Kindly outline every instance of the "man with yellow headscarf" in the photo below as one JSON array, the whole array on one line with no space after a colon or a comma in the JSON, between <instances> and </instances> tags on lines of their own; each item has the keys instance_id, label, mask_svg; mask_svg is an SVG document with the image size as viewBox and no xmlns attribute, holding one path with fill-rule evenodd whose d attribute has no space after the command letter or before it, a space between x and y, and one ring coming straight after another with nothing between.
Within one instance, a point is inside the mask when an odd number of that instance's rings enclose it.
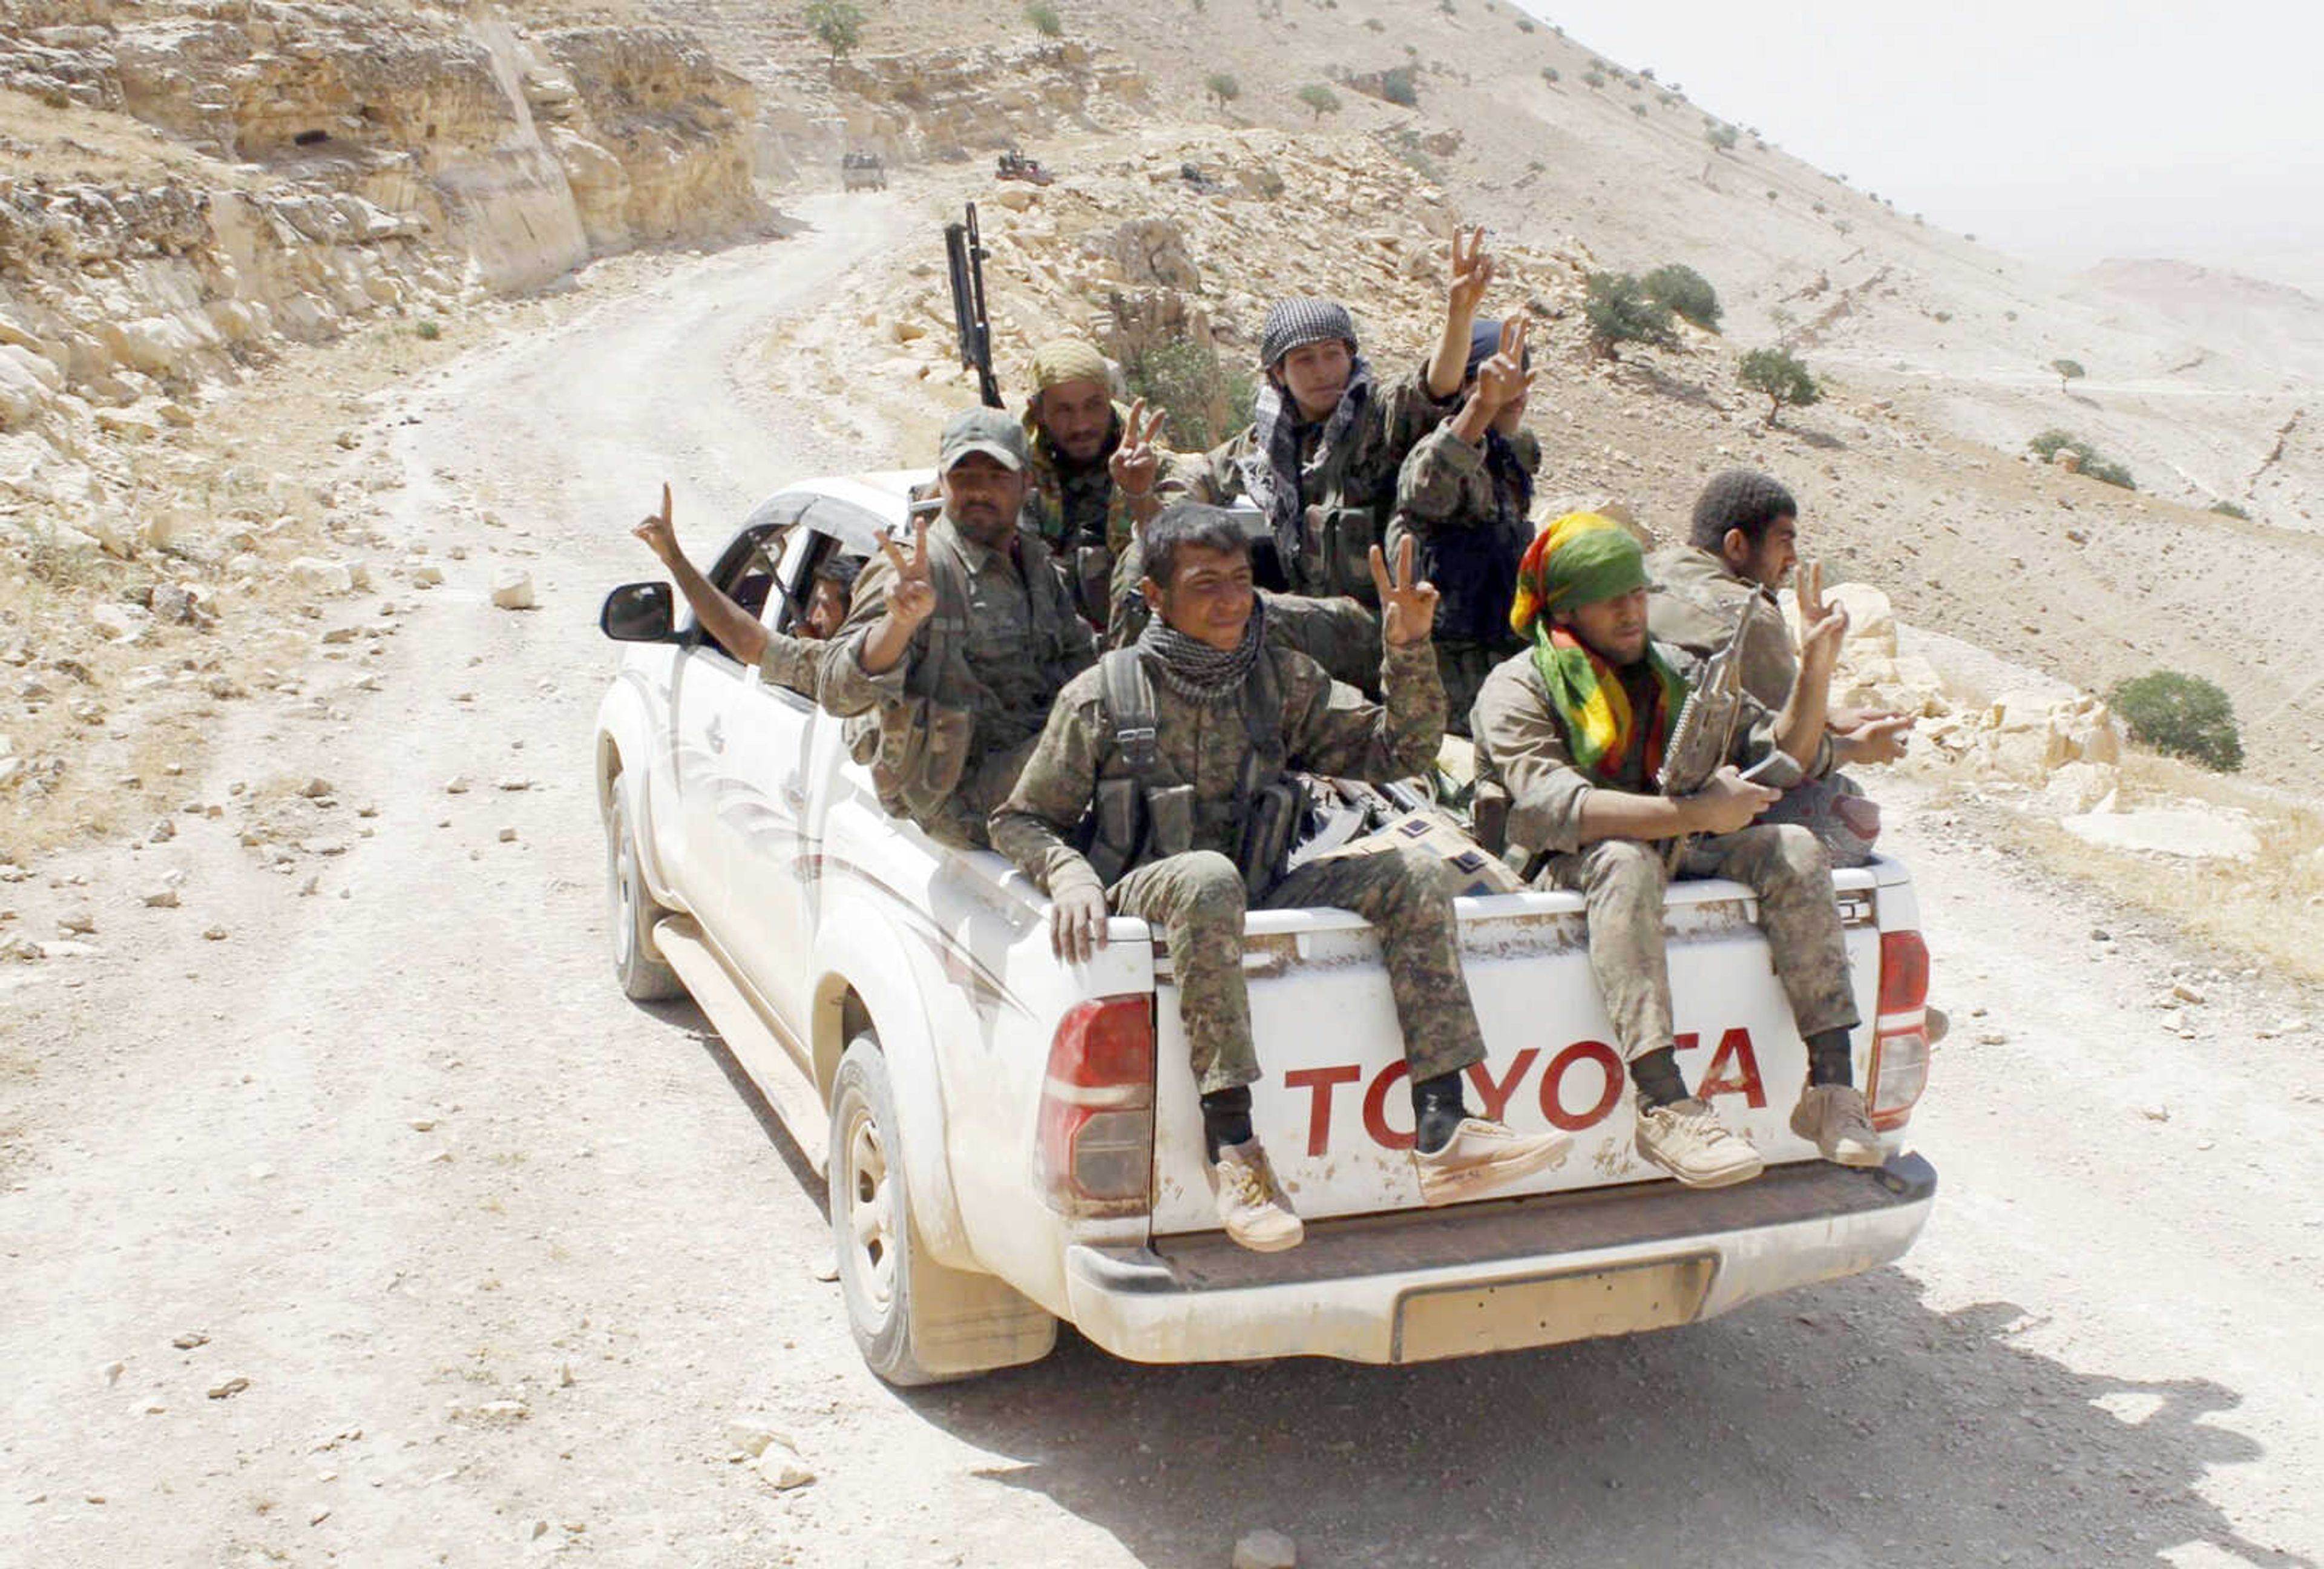
<instances>
[{"instance_id":1,"label":"man with yellow headscarf","mask_svg":"<svg viewBox=\"0 0 2324 1569\"><path fill-rule=\"evenodd\" d=\"M1729 763L1695 794L1666 798L1656 787L1664 750L1686 697L1686 682L1649 636L1644 550L1620 525L1595 513L1569 513L1538 533L1521 561L1510 625L1533 646L1490 672L1471 711L1479 778L1507 791L1508 857L1540 884L1584 894L1591 967L1634 1083L1637 1149L1687 1186L1716 1186L1750 1179L1764 1168L1760 1153L1687 1089L1677 1065L1664 928L1665 885L1676 876L1734 878L1755 890L1770 952L1809 1055L1809 1078L1790 1124L1826 1158L1848 1166L1877 1166L1885 1155L1853 1080L1851 1034L1858 1024L1828 861L1817 837L1801 826L1753 824L1785 787L1830 770L1825 714L1832 667L1848 624L1844 608L1824 605L1820 567L1803 567L1797 585L1803 630L1797 678L1781 711L1773 713L1747 695Z\"/></svg>"},{"instance_id":2,"label":"man with yellow headscarf","mask_svg":"<svg viewBox=\"0 0 2324 1569\"><path fill-rule=\"evenodd\" d=\"M1170 453L1158 440L1164 411L1148 411L1142 399L1126 408L1112 399L1111 369L1100 348L1084 338L1061 337L1045 343L1035 351L1024 428L1031 460L1020 525L1042 539L1063 574L1076 607L1094 630L1105 633L1115 612L1114 572L1137 528L1161 509L1155 487Z\"/></svg>"}]
</instances>

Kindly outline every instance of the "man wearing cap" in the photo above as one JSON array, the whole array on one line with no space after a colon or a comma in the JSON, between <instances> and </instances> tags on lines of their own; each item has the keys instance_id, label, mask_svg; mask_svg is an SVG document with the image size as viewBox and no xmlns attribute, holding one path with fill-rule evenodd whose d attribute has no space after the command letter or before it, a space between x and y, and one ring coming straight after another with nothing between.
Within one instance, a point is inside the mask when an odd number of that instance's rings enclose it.
<instances>
[{"instance_id":1,"label":"man wearing cap","mask_svg":"<svg viewBox=\"0 0 2324 1569\"><path fill-rule=\"evenodd\" d=\"M1001 411L978 407L954 414L943 429L938 463L943 507L934 525L918 522L908 555L891 540L862 574L848 618L823 654L820 700L828 712L858 721L848 732L853 755L870 766L882 805L948 844L985 846L987 816L1007 795L1059 688L1094 660L1093 641L1040 539L1019 529L1028 458L1022 428Z\"/></svg>"},{"instance_id":2,"label":"man wearing cap","mask_svg":"<svg viewBox=\"0 0 2324 1569\"><path fill-rule=\"evenodd\" d=\"M1416 1114L1415 1175L1425 1202L1435 1205L1473 1196L1554 1164L1571 1143L1563 1132L1520 1134L1466 1111L1462 1072L1487 1055L1465 982L1446 866L1434 853L1407 845L1377 855L1315 858L1290 872L1251 848L1253 817L1286 768L1384 781L1425 769L1443 738L1443 698L1428 647L1434 592L1415 577L1407 546L1392 578L1377 547L1366 562L1386 623L1378 677L1388 701L1375 705L1264 633L1268 608L1253 591L1249 542L1239 521L1221 509L1189 503L1170 506L1146 530L1143 593L1154 613L1135 644L1066 686L1012 795L992 820L993 843L1050 894L1052 945L1062 958L1084 962L1104 941L1109 910L1144 918L1168 944L1202 1107L1212 1186L1222 1228L1237 1244L1264 1251L1296 1246L1304 1230L1252 1128L1250 1084L1261 1078L1242 962L1245 910L1324 906L1351 909L1377 927L1405 1046ZM1143 706L1132 725L1113 704L1126 683Z\"/></svg>"},{"instance_id":3,"label":"man wearing cap","mask_svg":"<svg viewBox=\"0 0 2324 1569\"><path fill-rule=\"evenodd\" d=\"M1524 646L1508 627L1518 561L1529 540L1535 476L1542 461L1539 442L1521 426L1531 380L1525 318L1474 323L1460 411L1418 442L1401 466L1389 538L1391 549L1406 536L1418 540L1418 570L1440 592L1434 641L1449 705L1449 729L1467 735L1470 707L1491 667Z\"/></svg>"},{"instance_id":4,"label":"man wearing cap","mask_svg":"<svg viewBox=\"0 0 2324 1569\"><path fill-rule=\"evenodd\" d=\"M1562 516L1535 539L1522 560L1511 625L1533 645L1489 674L1471 714L1480 780L1493 779L1508 795L1508 858L1543 885L1580 891L1584 895L1591 968L1634 1083L1637 1152L1691 1186L1714 1186L1749 1179L1763 1169L1760 1153L1687 1090L1678 1068L1665 941L1665 896L1674 840L1677 876L1735 878L1755 890L1770 954L1809 1055L1809 1080L1791 1117L1792 1131L1840 1165L1877 1166L1884 1155L1852 1080L1851 1035L1858 1022L1827 857L1815 836L1799 826L1753 824L1785 785L1829 768L1824 712L1831 670L1848 623L1845 609L1823 604L1819 568L1803 568L1797 590L1803 628L1798 676L1777 713L1745 696L1730 761L1695 794L1670 798L1655 789L1663 749L1684 700L1687 683L1649 635L1643 549L1621 526L1593 513ZM1749 765L1767 784L1744 780L1732 764Z\"/></svg>"},{"instance_id":5,"label":"man wearing cap","mask_svg":"<svg viewBox=\"0 0 2324 1569\"><path fill-rule=\"evenodd\" d=\"M1033 390L1023 420L1030 462L1022 525L1047 543L1084 618L1102 632L1113 614L1113 569L1138 526L1151 518L1161 507L1155 485L1170 453L1158 440L1164 416L1159 409L1149 413L1141 399L1127 409L1111 399L1110 369L1101 350L1085 339L1062 337L1039 346L1032 358Z\"/></svg>"},{"instance_id":6,"label":"man wearing cap","mask_svg":"<svg viewBox=\"0 0 2324 1569\"><path fill-rule=\"evenodd\" d=\"M1773 612L1775 592L1795 567L1798 506L1786 488L1770 475L1732 468L1711 476L1694 504L1688 543L1664 548L1649 557L1649 630L1658 643L1699 662L1727 646L1755 599ZM1761 821L1800 823L1817 834L1837 866L1868 863L1879 827L1879 810L1848 777L1836 773L1794 786ZM1740 652L1742 684L1754 698L1771 710L1781 706L1797 677L1797 660L1779 614L1750 617ZM1914 719L1908 715L1835 707L1827 715L1835 765L1886 763L1904 756Z\"/></svg>"},{"instance_id":7,"label":"man wearing cap","mask_svg":"<svg viewBox=\"0 0 2324 1569\"><path fill-rule=\"evenodd\" d=\"M1330 617L1314 638L1303 632L1298 643L1342 680L1367 687L1374 678L1380 637L1366 564L1370 545L1383 538L1401 464L1416 444L1448 414L1463 379L1474 317L1495 272L1480 229L1455 229L1443 331L1432 359L1392 381L1381 382L1360 351L1353 317L1335 300L1300 297L1277 300L1265 318L1253 423L1201 458L1183 460L1163 484L1165 494L1221 506L1246 495L1268 520L1292 595L1323 601Z\"/></svg>"}]
</instances>

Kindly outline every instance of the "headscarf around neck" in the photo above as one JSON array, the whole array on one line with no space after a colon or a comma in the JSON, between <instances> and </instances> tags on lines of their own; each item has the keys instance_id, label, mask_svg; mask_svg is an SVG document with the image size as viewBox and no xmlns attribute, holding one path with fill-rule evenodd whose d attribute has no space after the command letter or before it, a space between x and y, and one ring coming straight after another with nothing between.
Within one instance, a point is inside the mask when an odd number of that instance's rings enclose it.
<instances>
[{"instance_id":1,"label":"headscarf around neck","mask_svg":"<svg viewBox=\"0 0 2324 1569\"><path fill-rule=\"evenodd\" d=\"M1324 472L1341 447L1353 438L1357 422L1363 415L1376 386L1372 370L1361 354L1352 354L1349 381L1340 401L1327 419L1311 460L1303 466L1299 456L1301 420L1295 399L1270 377L1262 380L1256 394L1252 446L1238 464L1246 494L1269 521L1271 531L1286 559L1296 557L1304 536L1302 478Z\"/></svg>"},{"instance_id":2,"label":"headscarf around neck","mask_svg":"<svg viewBox=\"0 0 2324 1569\"><path fill-rule=\"evenodd\" d=\"M1242 688L1264 645L1265 601L1254 593L1250 617L1235 649L1222 651L1170 627L1158 613L1141 630L1135 647L1156 668L1164 681L1181 696L1200 702L1213 702Z\"/></svg>"},{"instance_id":3,"label":"headscarf around neck","mask_svg":"<svg viewBox=\"0 0 2324 1569\"><path fill-rule=\"evenodd\" d=\"M1649 639L1645 658L1655 678L1650 711L1641 716L1633 707L1617 669L1554 619L1554 613L1618 596L1646 585L1642 547L1622 526L1597 513L1575 512L1554 521L1537 535L1521 560L1510 621L1512 630L1534 641L1534 660L1577 765L1609 780L1618 776L1643 729L1645 778L1651 781L1659 771L1664 743L1684 700L1687 685Z\"/></svg>"}]
</instances>

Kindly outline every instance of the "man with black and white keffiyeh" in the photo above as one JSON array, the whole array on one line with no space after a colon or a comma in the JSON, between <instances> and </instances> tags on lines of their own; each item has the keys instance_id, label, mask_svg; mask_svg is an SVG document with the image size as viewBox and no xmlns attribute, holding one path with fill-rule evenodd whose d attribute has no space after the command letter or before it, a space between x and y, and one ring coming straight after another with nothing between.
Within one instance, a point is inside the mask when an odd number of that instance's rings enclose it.
<instances>
[{"instance_id":1,"label":"man with black and white keffiyeh","mask_svg":"<svg viewBox=\"0 0 2324 1569\"><path fill-rule=\"evenodd\" d=\"M1374 681L1379 651L1378 618L1367 567L1369 546L1382 537L1394 500L1398 470L1411 448L1452 411L1466 371L1472 322L1495 273L1480 229L1456 229L1452 243L1443 332L1431 360L1391 379L1381 380L1360 351L1353 316L1338 301L1310 298L1280 299L1267 312L1261 340L1262 381L1256 394L1253 423L1207 454L1179 459L1158 487L1165 498L1226 505L1245 495L1267 516L1293 595L1325 603L1276 606L1278 631L1341 678L1368 688Z\"/></svg>"}]
</instances>

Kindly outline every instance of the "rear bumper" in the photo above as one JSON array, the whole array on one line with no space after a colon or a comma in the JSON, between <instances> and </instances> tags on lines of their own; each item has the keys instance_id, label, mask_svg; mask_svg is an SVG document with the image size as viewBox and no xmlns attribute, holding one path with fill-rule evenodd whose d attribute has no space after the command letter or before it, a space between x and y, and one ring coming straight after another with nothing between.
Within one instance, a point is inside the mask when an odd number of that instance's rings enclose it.
<instances>
[{"instance_id":1,"label":"rear bumper","mask_svg":"<svg viewBox=\"0 0 2324 1569\"><path fill-rule=\"evenodd\" d=\"M1700 1193L1667 1182L1312 1224L1304 1245L1286 1254L1250 1254L1217 1233L1157 1241L1146 1248L1071 1247L1065 1260L1071 1318L1084 1335L1114 1354L1144 1362L1233 1361L1308 1354L1376 1363L1415 1361L1628 1333L1707 1318L1759 1297L1872 1269L1902 1256L1919 1234L1934 1195L1936 1174L1919 1156L1901 1155L1873 1172L1809 1162L1778 1168L1751 1184Z\"/></svg>"}]
</instances>

